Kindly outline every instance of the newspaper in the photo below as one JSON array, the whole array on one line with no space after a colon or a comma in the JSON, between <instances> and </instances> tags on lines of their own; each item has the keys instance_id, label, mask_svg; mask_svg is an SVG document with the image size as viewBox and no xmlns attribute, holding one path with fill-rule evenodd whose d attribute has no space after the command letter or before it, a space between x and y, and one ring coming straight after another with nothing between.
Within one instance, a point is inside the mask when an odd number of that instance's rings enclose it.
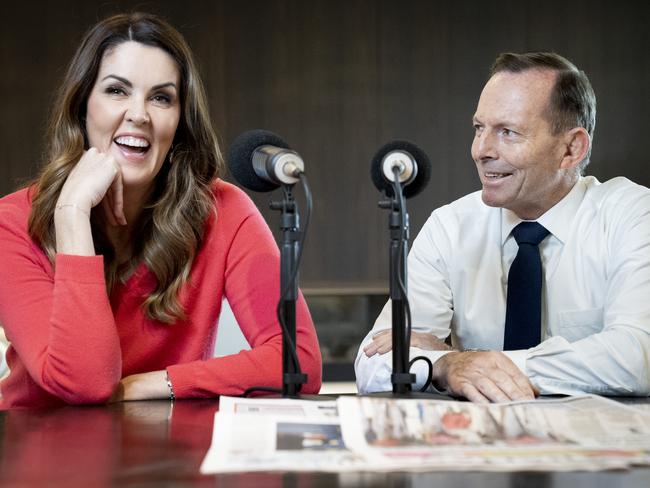
<instances>
[{"instance_id":1,"label":"newspaper","mask_svg":"<svg viewBox=\"0 0 650 488\"><path fill-rule=\"evenodd\" d=\"M219 411L215 416L212 444L201 466L203 474L248 471L328 471L357 470L366 461L363 457L347 449L343 442L336 400L322 401L284 399L248 399L228 397L220 397Z\"/></svg>"},{"instance_id":2,"label":"newspaper","mask_svg":"<svg viewBox=\"0 0 650 488\"><path fill-rule=\"evenodd\" d=\"M537 470L595 470L621 468L650 463L650 417L636 410L601 397L586 396L503 404L481 405L465 402L363 398L340 398L338 405L345 446L387 469L436 470L494 470L498 471Z\"/></svg>"},{"instance_id":3,"label":"newspaper","mask_svg":"<svg viewBox=\"0 0 650 488\"><path fill-rule=\"evenodd\" d=\"M245 398L221 396L219 403L219 413L226 414L276 415L294 417L308 417L312 419L323 417L336 419L338 416L338 412L336 400L320 401L280 398L269 399L261 398Z\"/></svg>"},{"instance_id":4,"label":"newspaper","mask_svg":"<svg viewBox=\"0 0 650 488\"><path fill-rule=\"evenodd\" d=\"M534 401L484 405L453 401L364 397L342 397L335 401L323 402L283 399L278 400L222 398L215 419L212 444L201 467L201 473L245 471L436 471L471 470L494 471L548 471L623 469L636 465L650 465L650 415L648 411L596 396L581 396L558 399L539 399Z\"/></svg>"}]
</instances>

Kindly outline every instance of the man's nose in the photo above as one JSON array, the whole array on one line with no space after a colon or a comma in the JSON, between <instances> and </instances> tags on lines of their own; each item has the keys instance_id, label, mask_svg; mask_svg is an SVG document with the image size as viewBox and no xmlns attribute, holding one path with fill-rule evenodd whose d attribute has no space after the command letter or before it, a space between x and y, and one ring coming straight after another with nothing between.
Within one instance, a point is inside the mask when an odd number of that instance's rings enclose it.
<instances>
[{"instance_id":1,"label":"man's nose","mask_svg":"<svg viewBox=\"0 0 650 488\"><path fill-rule=\"evenodd\" d=\"M476 161L482 160L497 159L497 151L496 136L492 130L484 129L481 133L475 135L472 147L473 157Z\"/></svg>"}]
</instances>

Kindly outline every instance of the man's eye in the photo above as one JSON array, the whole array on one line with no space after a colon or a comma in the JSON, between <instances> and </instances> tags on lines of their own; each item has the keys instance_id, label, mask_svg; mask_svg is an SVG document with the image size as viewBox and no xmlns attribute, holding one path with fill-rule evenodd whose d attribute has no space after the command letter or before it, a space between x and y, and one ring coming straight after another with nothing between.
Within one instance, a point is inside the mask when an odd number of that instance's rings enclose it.
<instances>
[{"instance_id":1,"label":"man's eye","mask_svg":"<svg viewBox=\"0 0 650 488\"><path fill-rule=\"evenodd\" d=\"M517 133L512 130L507 128L503 128L502 130L502 134L506 136L511 136L516 134Z\"/></svg>"}]
</instances>

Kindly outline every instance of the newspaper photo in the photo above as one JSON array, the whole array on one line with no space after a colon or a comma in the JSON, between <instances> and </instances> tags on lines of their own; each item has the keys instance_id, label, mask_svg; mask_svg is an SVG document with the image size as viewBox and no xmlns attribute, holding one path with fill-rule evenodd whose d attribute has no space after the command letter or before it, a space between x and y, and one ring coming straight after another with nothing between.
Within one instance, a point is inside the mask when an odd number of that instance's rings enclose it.
<instances>
[{"instance_id":1,"label":"newspaper photo","mask_svg":"<svg viewBox=\"0 0 650 488\"><path fill-rule=\"evenodd\" d=\"M465 402L388 399L365 397L339 398L339 413L345 446L389 469L459 470L463 469L492 470L595 470L621 468L634 464L648 464L650 460L650 419L638 411L604 398L587 396L551 400L481 405Z\"/></svg>"},{"instance_id":2,"label":"newspaper photo","mask_svg":"<svg viewBox=\"0 0 650 488\"><path fill-rule=\"evenodd\" d=\"M299 418L270 415L240 415L229 413L218 413L215 418L212 444L201 466L202 474L248 471L326 471L335 472L347 470L357 470L366 465L363 457L345 448L338 418Z\"/></svg>"}]
</instances>

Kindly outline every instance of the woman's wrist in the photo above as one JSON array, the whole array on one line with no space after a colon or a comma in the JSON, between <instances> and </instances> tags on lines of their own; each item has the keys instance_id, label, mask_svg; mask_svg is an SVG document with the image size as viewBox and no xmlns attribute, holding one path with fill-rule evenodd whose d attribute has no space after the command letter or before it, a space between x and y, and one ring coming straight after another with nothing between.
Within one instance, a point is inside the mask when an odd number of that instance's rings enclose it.
<instances>
[{"instance_id":1,"label":"woman's wrist","mask_svg":"<svg viewBox=\"0 0 650 488\"><path fill-rule=\"evenodd\" d=\"M83 211L81 207L72 206L72 204L57 204L54 215L54 219L56 238L56 247L57 253L87 256L91 256L95 254L89 215Z\"/></svg>"},{"instance_id":2,"label":"woman's wrist","mask_svg":"<svg viewBox=\"0 0 650 488\"><path fill-rule=\"evenodd\" d=\"M78 204L74 203L57 203L55 207L55 214L58 212L63 212L67 211L74 212L81 212L89 218L90 216L90 209Z\"/></svg>"},{"instance_id":3,"label":"woman's wrist","mask_svg":"<svg viewBox=\"0 0 650 488\"><path fill-rule=\"evenodd\" d=\"M167 372L163 370L136 374L128 376L122 379L120 383L122 390L120 400L125 401L136 400L165 399L170 397L169 390L167 383Z\"/></svg>"}]
</instances>

